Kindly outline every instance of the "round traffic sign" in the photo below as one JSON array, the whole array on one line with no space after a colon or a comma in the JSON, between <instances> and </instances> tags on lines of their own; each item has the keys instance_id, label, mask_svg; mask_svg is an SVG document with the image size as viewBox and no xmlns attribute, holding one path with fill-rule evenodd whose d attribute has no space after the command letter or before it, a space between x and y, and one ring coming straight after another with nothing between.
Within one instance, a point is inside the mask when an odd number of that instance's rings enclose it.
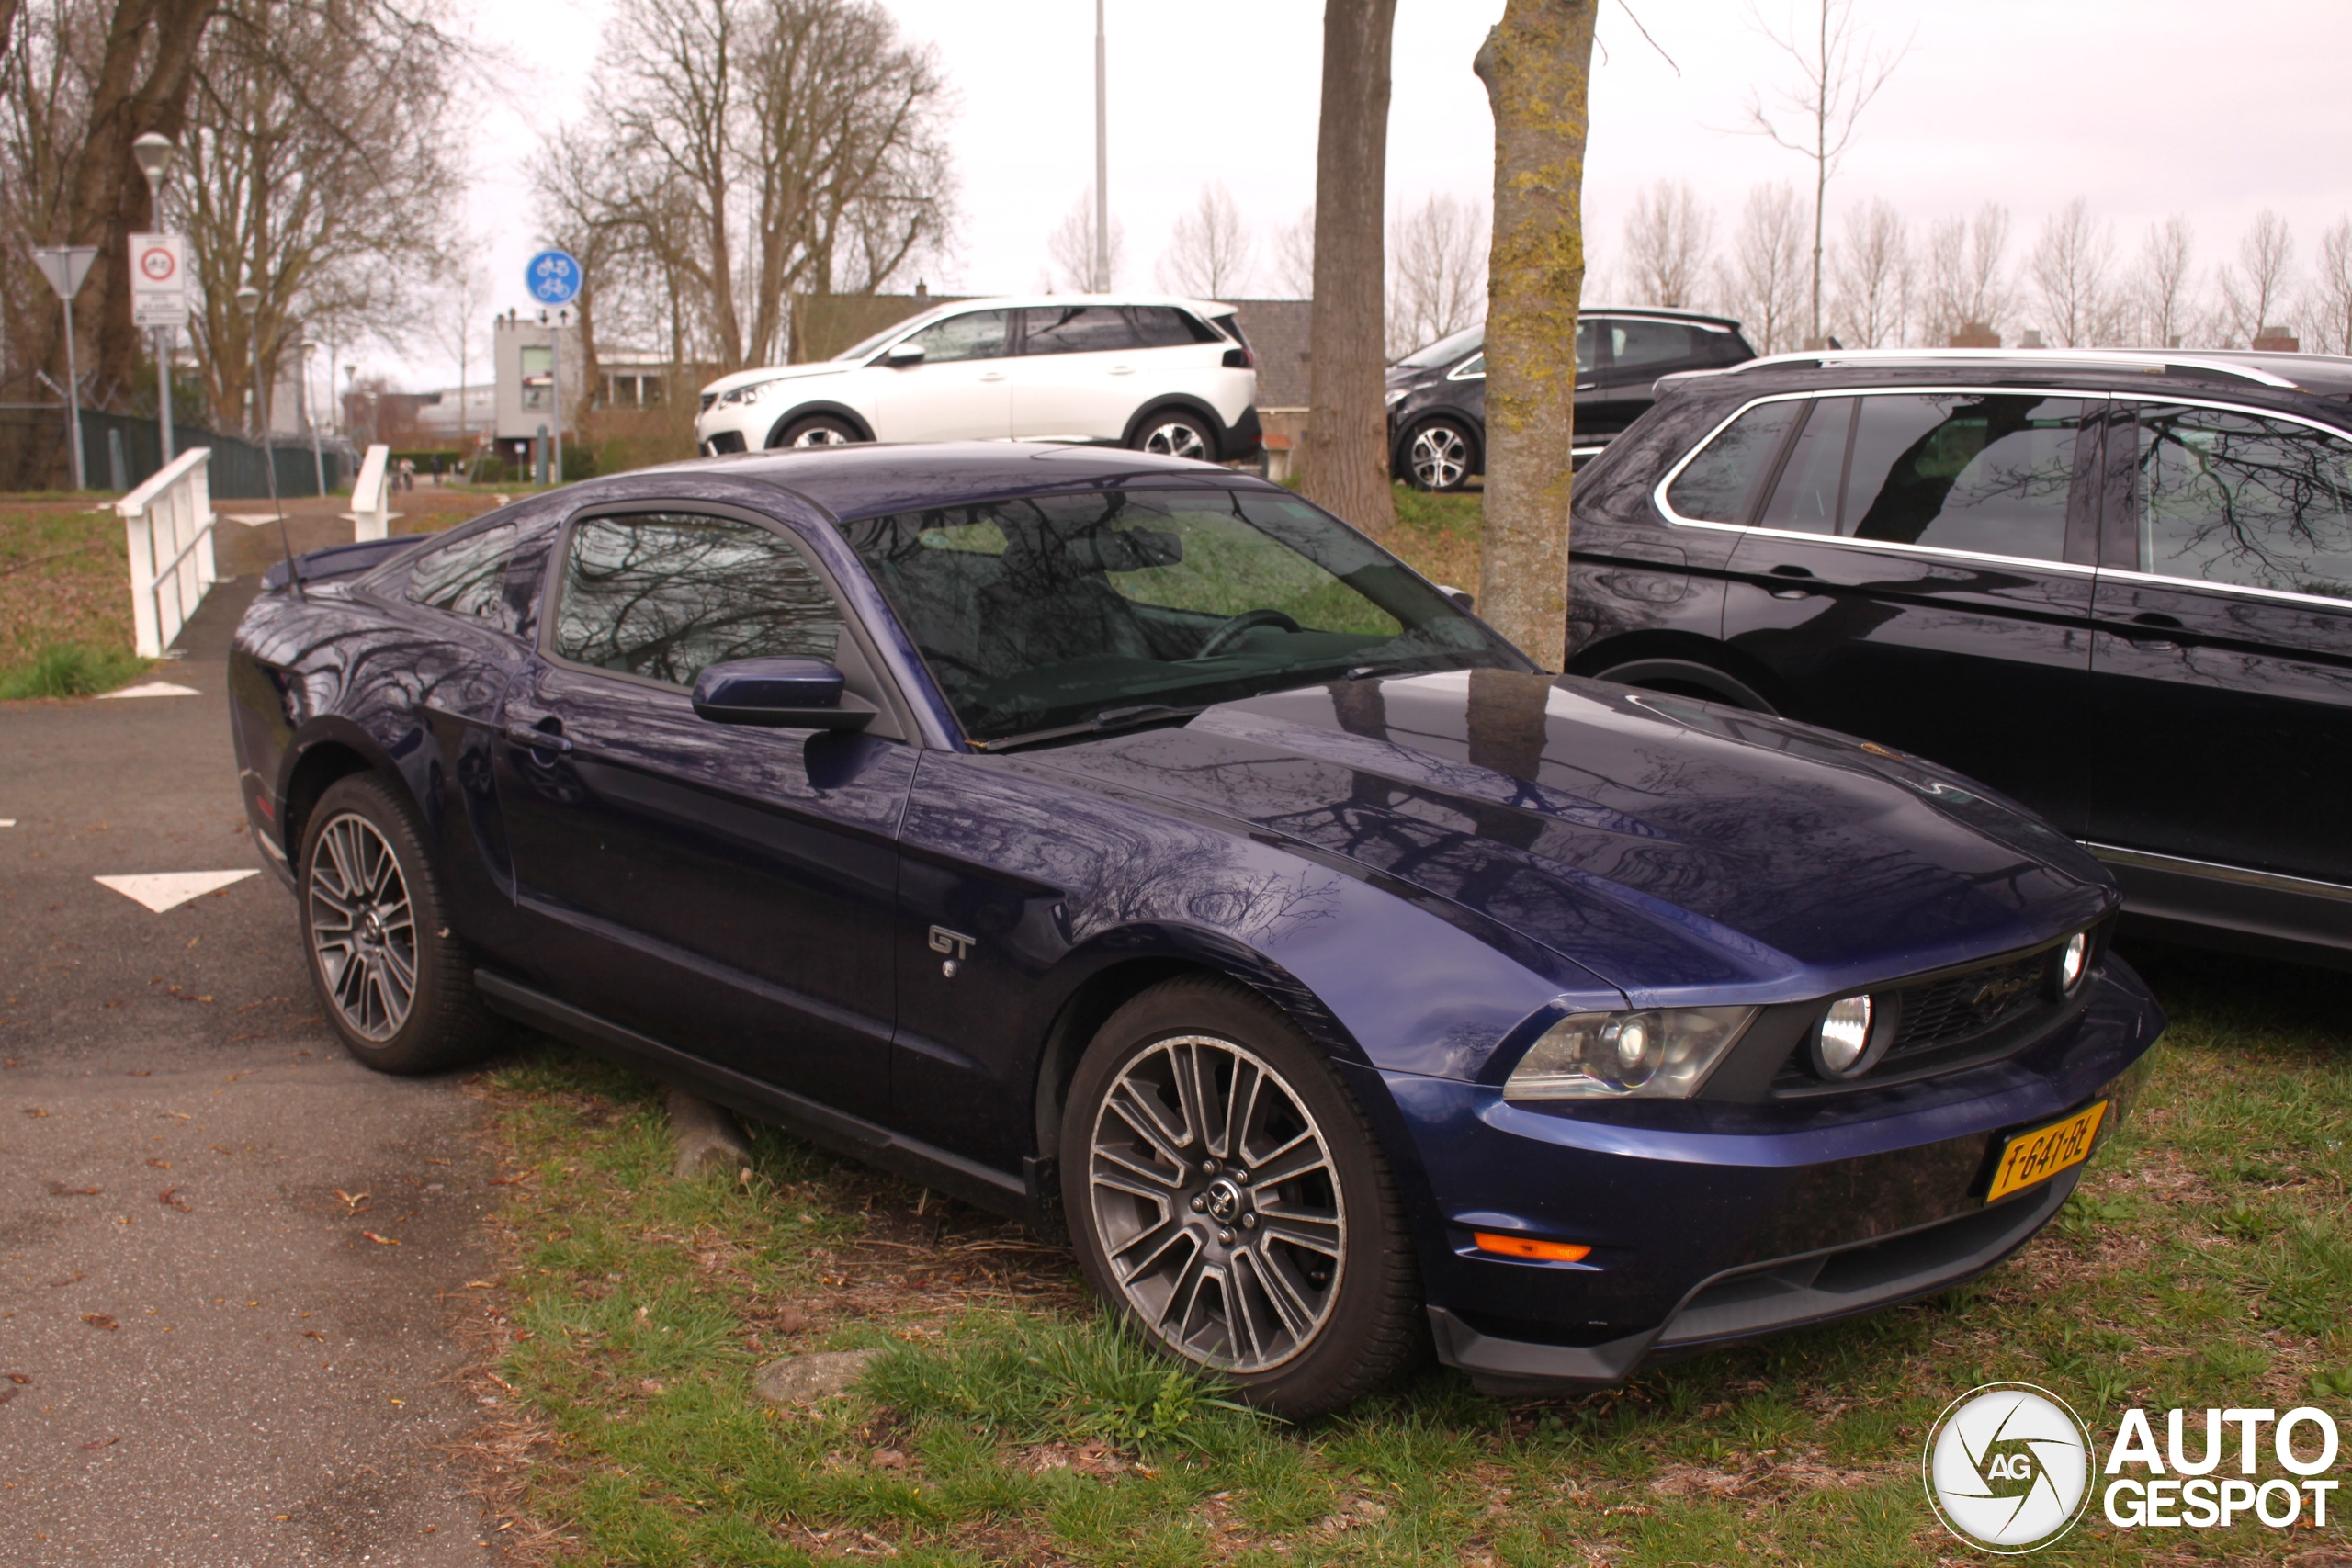
<instances>
[{"instance_id":1,"label":"round traffic sign","mask_svg":"<svg viewBox=\"0 0 2352 1568\"><path fill-rule=\"evenodd\" d=\"M537 254L526 266L526 285L535 301L544 306L560 306L570 303L579 292L582 280L582 268L575 258L562 250L553 249Z\"/></svg>"},{"instance_id":2,"label":"round traffic sign","mask_svg":"<svg viewBox=\"0 0 2352 1568\"><path fill-rule=\"evenodd\" d=\"M153 283L165 283L172 277L176 268L176 261L172 250L168 246L155 245L148 248L141 253L139 263L142 274Z\"/></svg>"}]
</instances>

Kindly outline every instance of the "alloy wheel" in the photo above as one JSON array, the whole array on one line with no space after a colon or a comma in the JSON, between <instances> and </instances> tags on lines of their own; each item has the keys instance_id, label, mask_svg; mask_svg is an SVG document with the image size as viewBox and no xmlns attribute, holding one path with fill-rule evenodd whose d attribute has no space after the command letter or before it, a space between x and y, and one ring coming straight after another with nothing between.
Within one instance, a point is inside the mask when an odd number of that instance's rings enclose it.
<instances>
[{"instance_id":1,"label":"alloy wheel","mask_svg":"<svg viewBox=\"0 0 2352 1568\"><path fill-rule=\"evenodd\" d=\"M305 901L310 935L327 992L345 1022L356 1033L373 1042L391 1039L407 1021L417 985L416 944L409 893L395 853L380 831L364 817L346 813L325 825L312 855Z\"/></svg>"},{"instance_id":2,"label":"alloy wheel","mask_svg":"<svg viewBox=\"0 0 2352 1568\"><path fill-rule=\"evenodd\" d=\"M800 431L789 441L793 447L810 447L851 444L852 437L842 431L830 425L818 424Z\"/></svg>"},{"instance_id":3,"label":"alloy wheel","mask_svg":"<svg viewBox=\"0 0 2352 1568\"><path fill-rule=\"evenodd\" d=\"M1265 1060L1230 1042L1202 1034L1157 1041L1125 1066L1103 1097L1091 1137L1089 1179L1093 1224L1110 1272L1142 1323L1173 1349L1207 1367L1236 1373L1263 1372L1302 1353L1326 1326L1339 1296L1347 1217L1324 1134L1296 1091Z\"/></svg>"},{"instance_id":4,"label":"alloy wheel","mask_svg":"<svg viewBox=\"0 0 2352 1568\"><path fill-rule=\"evenodd\" d=\"M1191 423L1180 421L1169 421L1150 428L1141 448L1148 452L1204 461L1208 456L1207 445L1199 430Z\"/></svg>"},{"instance_id":5,"label":"alloy wheel","mask_svg":"<svg viewBox=\"0 0 2352 1568\"><path fill-rule=\"evenodd\" d=\"M1467 442L1460 432L1453 426L1441 423L1424 427L1415 434L1408 450L1408 468L1416 481L1429 490L1449 490L1462 483L1469 471L1470 454Z\"/></svg>"}]
</instances>

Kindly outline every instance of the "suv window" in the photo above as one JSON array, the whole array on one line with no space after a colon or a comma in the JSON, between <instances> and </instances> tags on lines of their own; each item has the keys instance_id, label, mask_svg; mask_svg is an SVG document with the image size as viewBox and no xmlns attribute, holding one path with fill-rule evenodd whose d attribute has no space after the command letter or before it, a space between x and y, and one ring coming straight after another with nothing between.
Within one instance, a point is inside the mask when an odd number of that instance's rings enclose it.
<instances>
[{"instance_id":1,"label":"suv window","mask_svg":"<svg viewBox=\"0 0 2352 1568\"><path fill-rule=\"evenodd\" d=\"M968 312L942 320L911 335L907 341L923 348L925 364L1001 357L1008 354L1008 328L1011 312L1005 310L987 310Z\"/></svg>"},{"instance_id":2,"label":"suv window","mask_svg":"<svg viewBox=\"0 0 2352 1568\"><path fill-rule=\"evenodd\" d=\"M2041 560L2062 559L2077 441L2093 405L2082 400L2029 395L1909 394L1860 398L1843 492L1840 532L1860 538Z\"/></svg>"},{"instance_id":3,"label":"suv window","mask_svg":"<svg viewBox=\"0 0 2352 1568\"><path fill-rule=\"evenodd\" d=\"M1114 307L1092 306L1031 308L1024 311L1023 353L1032 355L1125 350L1138 346L1136 332L1124 311Z\"/></svg>"},{"instance_id":4,"label":"suv window","mask_svg":"<svg viewBox=\"0 0 2352 1568\"><path fill-rule=\"evenodd\" d=\"M1767 475L1789 428L1809 407L1803 400L1786 400L1756 405L1742 413L1695 455L1674 479L1667 493L1668 507L1677 515L1695 521L1732 524L1744 523L1753 493Z\"/></svg>"},{"instance_id":5,"label":"suv window","mask_svg":"<svg viewBox=\"0 0 2352 1568\"><path fill-rule=\"evenodd\" d=\"M1832 534L1838 532L1840 490L1856 405L1863 400L1849 397L1817 400L1810 405L1810 413L1791 449L1770 499L1758 521L1760 526L1800 532Z\"/></svg>"},{"instance_id":6,"label":"suv window","mask_svg":"<svg viewBox=\"0 0 2352 1568\"><path fill-rule=\"evenodd\" d=\"M1611 321L1611 349L1616 368L1634 370L1698 359L1705 355L1704 346L1698 341L1701 335L1686 325L1670 322L1629 320Z\"/></svg>"},{"instance_id":7,"label":"suv window","mask_svg":"<svg viewBox=\"0 0 2352 1568\"><path fill-rule=\"evenodd\" d=\"M589 519L573 527L553 633L554 651L561 659L686 687L708 665L748 657L801 656L832 660L836 654L843 617L829 589L792 544L766 529L740 521L692 514L664 513Z\"/></svg>"},{"instance_id":8,"label":"suv window","mask_svg":"<svg viewBox=\"0 0 2352 1568\"><path fill-rule=\"evenodd\" d=\"M521 527L519 521L495 525L435 548L422 556L410 567L406 597L413 603L451 614L497 622L504 621L503 592L506 572L514 552Z\"/></svg>"},{"instance_id":9,"label":"suv window","mask_svg":"<svg viewBox=\"0 0 2352 1568\"><path fill-rule=\"evenodd\" d=\"M1129 307L1128 311L1136 332L1136 345L1144 348L1190 345L1218 341L1216 334L1184 310L1166 306Z\"/></svg>"},{"instance_id":10,"label":"suv window","mask_svg":"<svg viewBox=\"0 0 2352 1568\"><path fill-rule=\"evenodd\" d=\"M2137 411L2137 469L2133 504L2139 571L2190 580L2352 599L2352 442L2306 425L2210 409L2142 405Z\"/></svg>"}]
</instances>

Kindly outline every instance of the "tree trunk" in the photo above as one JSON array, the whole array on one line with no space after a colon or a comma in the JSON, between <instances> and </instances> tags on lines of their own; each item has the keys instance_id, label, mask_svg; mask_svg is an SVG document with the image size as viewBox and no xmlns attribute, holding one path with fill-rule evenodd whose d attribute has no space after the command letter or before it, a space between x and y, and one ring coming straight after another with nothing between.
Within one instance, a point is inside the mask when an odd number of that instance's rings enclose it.
<instances>
[{"instance_id":1,"label":"tree trunk","mask_svg":"<svg viewBox=\"0 0 2352 1568\"><path fill-rule=\"evenodd\" d=\"M1394 527L1385 403L1385 160L1390 97L1390 51L1396 0L1326 0L1315 220L1314 289L1310 321L1310 407L1299 456L1303 494L1361 529L1383 537Z\"/></svg>"},{"instance_id":2,"label":"tree trunk","mask_svg":"<svg viewBox=\"0 0 2352 1568\"><path fill-rule=\"evenodd\" d=\"M1487 89L1496 126L1494 220L1486 345L1486 495L1479 609L1483 616L1545 670L1559 670L1565 662L1577 310L1585 267L1580 219L1580 188L1588 120L1587 97L1597 0L1508 0L1502 22L1490 32L1473 66Z\"/></svg>"}]
</instances>

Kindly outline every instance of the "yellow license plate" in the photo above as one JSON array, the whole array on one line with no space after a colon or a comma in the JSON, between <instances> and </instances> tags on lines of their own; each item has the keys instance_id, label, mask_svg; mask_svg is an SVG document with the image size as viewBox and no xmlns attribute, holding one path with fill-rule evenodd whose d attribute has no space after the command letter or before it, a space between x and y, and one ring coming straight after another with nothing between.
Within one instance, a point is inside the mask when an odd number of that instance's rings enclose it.
<instances>
[{"instance_id":1,"label":"yellow license plate","mask_svg":"<svg viewBox=\"0 0 2352 1568\"><path fill-rule=\"evenodd\" d=\"M1985 1201L1990 1203L2087 1160L2109 1104L2103 1100L2057 1122L2009 1136L1998 1152Z\"/></svg>"}]
</instances>

